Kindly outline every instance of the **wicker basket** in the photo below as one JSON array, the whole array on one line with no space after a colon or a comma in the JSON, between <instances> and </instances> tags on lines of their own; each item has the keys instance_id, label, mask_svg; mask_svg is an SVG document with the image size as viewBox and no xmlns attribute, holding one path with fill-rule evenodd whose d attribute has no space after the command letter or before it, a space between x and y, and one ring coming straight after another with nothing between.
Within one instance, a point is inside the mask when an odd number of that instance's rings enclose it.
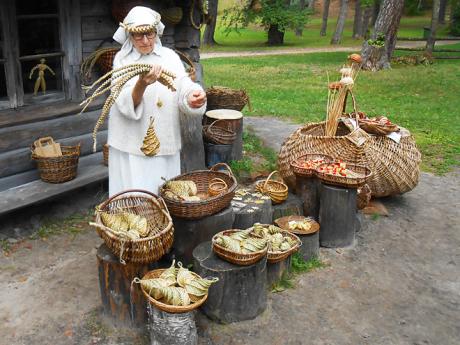
<instances>
[{"instance_id":1,"label":"wicker basket","mask_svg":"<svg viewBox=\"0 0 460 345\"><path fill-rule=\"evenodd\" d=\"M109 146L108 144L104 144L103 147L103 161L104 165L108 166L109 152Z\"/></svg>"},{"instance_id":2,"label":"wicker basket","mask_svg":"<svg viewBox=\"0 0 460 345\"><path fill-rule=\"evenodd\" d=\"M399 127L395 124L387 125L380 124L375 121L373 121L369 119L360 119L359 122L359 127L366 131L368 133L378 135L387 135L393 132L395 132L399 131Z\"/></svg>"},{"instance_id":3,"label":"wicker basket","mask_svg":"<svg viewBox=\"0 0 460 345\"><path fill-rule=\"evenodd\" d=\"M288 197L288 186L282 182L269 179L276 173L279 171L273 171L267 178L265 181L261 180L261 181L256 182L255 189L263 194L269 195L273 203L278 204L284 202Z\"/></svg>"},{"instance_id":4,"label":"wicker basket","mask_svg":"<svg viewBox=\"0 0 460 345\"><path fill-rule=\"evenodd\" d=\"M185 69L192 81L196 81L196 70L194 66L195 66L193 62L187 54L175 49L174 51L178 54L182 62L186 64Z\"/></svg>"},{"instance_id":5,"label":"wicker basket","mask_svg":"<svg viewBox=\"0 0 460 345\"><path fill-rule=\"evenodd\" d=\"M198 190L198 195L207 194L210 182L215 178L220 178L227 184L228 188L226 192L219 195L213 196L201 201L189 201L177 200L170 198L165 195L164 184L160 187L160 194L164 199L171 214L178 217L188 219L197 219L214 214L229 206L234 196L237 185L237 182L229 166L224 163L219 163L206 170L200 170L180 175L172 179L173 181L184 180L195 182ZM217 167L224 167L228 172L217 171Z\"/></svg>"},{"instance_id":6,"label":"wicker basket","mask_svg":"<svg viewBox=\"0 0 460 345\"><path fill-rule=\"evenodd\" d=\"M299 157L308 153L320 153L328 155L335 159L340 159L344 161L368 167L373 174L367 181L374 197L380 197L404 193L413 189L419 182L421 155L411 134L405 129L400 129L401 139L398 144L386 136L377 136L367 135L361 142L357 141L344 125L339 125L336 136L328 137L324 136L325 122L309 123L298 129L286 139L281 148L278 158L279 171L285 182L290 188L295 188L295 176L291 168L290 163Z\"/></svg>"},{"instance_id":7,"label":"wicker basket","mask_svg":"<svg viewBox=\"0 0 460 345\"><path fill-rule=\"evenodd\" d=\"M298 236L291 232L282 230L284 231L279 231L284 235L282 236L287 236L296 241L296 245L295 245L288 250L283 252L274 252L270 250L270 245L268 251L267 262L272 263L276 263L285 259L294 253L298 251L298 250L302 244L302 243Z\"/></svg>"},{"instance_id":8,"label":"wicker basket","mask_svg":"<svg viewBox=\"0 0 460 345\"><path fill-rule=\"evenodd\" d=\"M223 180L219 178L215 178L210 181L208 189L208 194L212 196L216 196L226 192L228 189L227 183Z\"/></svg>"},{"instance_id":9,"label":"wicker basket","mask_svg":"<svg viewBox=\"0 0 460 345\"><path fill-rule=\"evenodd\" d=\"M174 230L172 220L165 204L163 200L154 194L148 191L135 189L121 192L111 197L99 205L96 209L95 222L89 223L95 227L97 232L114 254L120 258L120 262L147 263L155 262L168 252L172 245ZM116 213L121 209L147 218L148 228L155 233L147 237L133 240L122 239L118 236L109 228L104 225L101 218L101 212Z\"/></svg>"},{"instance_id":10,"label":"wicker basket","mask_svg":"<svg viewBox=\"0 0 460 345\"><path fill-rule=\"evenodd\" d=\"M39 156L34 153L34 146L31 147L32 153L32 159L36 161L38 169L40 174L40 178L45 182L52 183L61 183L72 180L77 176L77 172L80 153L80 144L73 146L61 146L62 156L56 157L43 157Z\"/></svg>"},{"instance_id":11,"label":"wicker basket","mask_svg":"<svg viewBox=\"0 0 460 345\"><path fill-rule=\"evenodd\" d=\"M115 47L111 48L101 48L105 50L104 51L99 57L96 62L99 67L100 68L102 73L107 73L112 70L113 66L113 61L116 54L120 49L121 48Z\"/></svg>"},{"instance_id":12,"label":"wicker basket","mask_svg":"<svg viewBox=\"0 0 460 345\"><path fill-rule=\"evenodd\" d=\"M245 90L239 90L226 87L218 86L214 86L206 90L207 102L207 110L222 109L230 109L240 111L244 108L247 103L251 111L251 107L249 97Z\"/></svg>"},{"instance_id":13,"label":"wicker basket","mask_svg":"<svg viewBox=\"0 0 460 345\"><path fill-rule=\"evenodd\" d=\"M306 235L315 233L320 230L320 226L318 222L316 222L313 218L296 215L289 215L291 216L286 216L276 219L274 222L277 226L286 231L293 233L297 235ZM305 221L303 220L307 220L310 222L311 226L309 230L310 231L302 231L297 229L293 230L294 229L289 229L289 222L294 221Z\"/></svg>"},{"instance_id":14,"label":"wicker basket","mask_svg":"<svg viewBox=\"0 0 460 345\"><path fill-rule=\"evenodd\" d=\"M326 172L320 172L321 167L329 165L329 163L325 163L320 165L316 171L316 175L322 182L327 184L349 188L357 188L365 184L372 174L369 168L355 164L346 163L346 169L357 175L358 176L345 176L330 174Z\"/></svg>"},{"instance_id":15,"label":"wicker basket","mask_svg":"<svg viewBox=\"0 0 460 345\"><path fill-rule=\"evenodd\" d=\"M255 252L246 254L232 252L216 243L216 238L220 235L226 235L228 236L240 230L235 229L231 229L220 232L212 237L212 248L215 253L221 258L227 261L236 265L245 266L253 264L257 262L263 258L267 253L268 246L265 247L265 249Z\"/></svg>"},{"instance_id":16,"label":"wicker basket","mask_svg":"<svg viewBox=\"0 0 460 345\"><path fill-rule=\"evenodd\" d=\"M291 167L293 172L296 176L305 177L311 177L315 175L316 169L317 168L310 168L312 169L302 167L299 163L301 161L305 161L319 159L323 159L326 163L330 163L334 160L330 156L321 154L313 153L311 154L306 154L291 162Z\"/></svg>"},{"instance_id":17,"label":"wicker basket","mask_svg":"<svg viewBox=\"0 0 460 345\"><path fill-rule=\"evenodd\" d=\"M236 138L236 134L234 131L218 126L219 121L220 122L224 123L225 120L217 120L208 125L203 126L203 136L206 141L214 144L223 145L229 145L234 142Z\"/></svg>"},{"instance_id":18,"label":"wicker basket","mask_svg":"<svg viewBox=\"0 0 460 345\"><path fill-rule=\"evenodd\" d=\"M141 289L145 297L150 304L154 306L163 311L170 313L182 313L189 312L199 307L207 300L208 294L204 295L197 301L192 303L187 306L176 306L164 303L160 300L155 299L146 291L144 289L141 284ZM142 279L154 279L159 277L166 269L158 269L151 271L147 272ZM191 274L198 278L202 278L199 275L191 271Z\"/></svg>"},{"instance_id":19,"label":"wicker basket","mask_svg":"<svg viewBox=\"0 0 460 345\"><path fill-rule=\"evenodd\" d=\"M183 11L181 7L175 6L177 7L172 7L163 9L159 11L162 19L166 24L175 25L179 24L182 19L183 15Z\"/></svg>"},{"instance_id":20,"label":"wicker basket","mask_svg":"<svg viewBox=\"0 0 460 345\"><path fill-rule=\"evenodd\" d=\"M364 183L364 185L359 187L357 191L357 209L360 210L366 207L369 203L371 199L371 191L368 185Z\"/></svg>"}]
</instances>

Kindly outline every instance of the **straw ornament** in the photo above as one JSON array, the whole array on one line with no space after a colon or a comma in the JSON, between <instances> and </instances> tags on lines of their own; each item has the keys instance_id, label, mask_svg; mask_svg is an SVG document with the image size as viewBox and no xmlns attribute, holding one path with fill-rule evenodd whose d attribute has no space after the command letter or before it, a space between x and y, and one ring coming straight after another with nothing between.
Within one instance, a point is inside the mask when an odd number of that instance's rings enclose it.
<instances>
[{"instance_id":1,"label":"straw ornament","mask_svg":"<svg viewBox=\"0 0 460 345\"><path fill-rule=\"evenodd\" d=\"M154 121L153 117L151 117L149 126L147 130L146 136L144 138L142 147L140 148L143 153L147 156L154 156L159 153L160 147L160 141L159 141L155 131L154 125Z\"/></svg>"}]
</instances>

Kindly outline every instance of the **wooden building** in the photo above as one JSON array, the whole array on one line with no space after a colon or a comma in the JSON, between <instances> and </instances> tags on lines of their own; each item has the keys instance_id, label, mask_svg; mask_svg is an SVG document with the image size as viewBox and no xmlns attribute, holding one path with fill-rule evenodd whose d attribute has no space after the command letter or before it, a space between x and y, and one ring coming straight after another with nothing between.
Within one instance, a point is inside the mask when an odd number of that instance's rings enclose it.
<instances>
[{"instance_id":1,"label":"wooden building","mask_svg":"<svg viewBox=\"0 0 460 345\"><path fill-rule=\"evenodd\" d=\"M136 5L145 5L161 13L173 7L181 9L182 19L174 24L162 20L166 26L162 41L165 46L184 52L194 61L197 72L197 82L201 82L202 75L199 60L200 33L199 26L202 19L202 4L200 0L152 0L148 1L98 0L43 0L31 2L26 0L1 0L0 5L0 215L16 209L107 178L108 174L107 167L102 164L102 148L107 136L106 123L98 135L98 153L92 153L92 131L104 99L94 104L84 114L79 114L81 108L78 104L84 99L80 69L83 59L100 46L117 46L111 38L118 26L120 16ZM81 153L77 179L61 184L49 184L41 181L31 154L30 146L37 138L50 136L63 145L74 145L81 142ZM44 57L46 65L56 74L51 74L50 69L44 69L46 84L46 94L40 88L35 96L34 90L38 69L32 70ZM186 125L188 133L182 133L186 140L194 141L194 145L184 145L187 149L200 144L201 136L200 122ZM194 154L193 160L185 161L184 171L204 167L202 153Z\"/></svg>"}]
</instances>

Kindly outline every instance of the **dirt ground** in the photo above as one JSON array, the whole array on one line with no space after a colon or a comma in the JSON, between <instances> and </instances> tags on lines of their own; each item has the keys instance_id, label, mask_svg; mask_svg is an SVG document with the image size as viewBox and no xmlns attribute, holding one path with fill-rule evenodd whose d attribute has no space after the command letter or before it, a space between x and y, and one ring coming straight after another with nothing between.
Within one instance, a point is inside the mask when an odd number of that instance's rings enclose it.
<instances>
[{"instance_id":1,"label":"dirt ground","mask_svg":"<svg viewBox=\"0 0 460 345\"><path fill-rule=\"evenodd\" d=\"M460 170L441 177L423 173L416 189L404 195L381 200L389 212L389 217L363 216L361 229L352 248L334 250L322 248L320 257L327 267L297 276L294 288L278 293L269 293L269 305L266 311L254 320L226 325L214 324L198 312L197 317L201 345L264 344L268 345L327 344L369 344L452 345L460 343ZM88 211L104 196L104 190L94 187L52 203L48 203L26 213L2 220L0 231L3 246L10 249L10 255L0 254L0 344L149 344L147 332L115 327L102 316L96 264L96 248L102 240L86 223ZM29 235L39 229L44 236L45 215L69 217L72 210L80 212L72 226L63 220L59 233L43 239L29 239Z\"/></svg>"}]
</instances>

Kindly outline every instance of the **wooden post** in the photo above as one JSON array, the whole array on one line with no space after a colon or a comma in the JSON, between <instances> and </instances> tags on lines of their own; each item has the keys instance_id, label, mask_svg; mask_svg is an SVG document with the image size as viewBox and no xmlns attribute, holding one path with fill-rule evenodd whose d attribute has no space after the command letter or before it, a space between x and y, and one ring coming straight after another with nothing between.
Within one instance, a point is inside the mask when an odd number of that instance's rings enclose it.
<instances>
[{"instance_id":1,"label":"wooden post","mask_svg":"<svg viewBox=\"0 0 460 345\"><path fill-rule=\"evenodd\" d=\"M281 279L284 273L288 273L290 271L291 261L291 256L290 256L285 259L275 263L268 263L267 261L267 278L268 288L272 287L275 283Z\"/></svg>"},{"instance_id":2,"label":"wooden post","mask_svg":"<svg viewBox=\"0 0 460 345\"><path fill-rule=\"evenodd\" d=\"M151 345L175 345L179 344L184 345L196 345L198 342L197 330L195 320L195 311L183 313L169 313L158 309L150 304L148 304L149 324L148 322L150 335Z\"/></svg>"},{"instance_id":3,"label":"wooden post","mask_svg":"<svg viewBox=\"0 0 460 345\"><path fill-rule=\"evenodd\" d=\"M97 261L99 276L99 284L104 314L108 315L117 325L128 326L140 328L144 326L147 322L146 302L141 290L139 284L131 284L133 279L136 277L142 278L144 274L155 267L155 264L140 264L128 263L124 265L119 262L119 258L114 255L105 244L101 244L97 250Z\"/></svg>"},{"instance_id":4,"label":"wooden post","mask_svg":"<svg viewBox=\"0 0 460 345\"><path fill-rule=\"evenodd\" d=\"M299 197L303 203L303 215L313 217L317 222L319 215L319 209L320 193L319 193L321 185L317 178L313 177L306 177L296 176L296 192Z\"/></svg>"},{"instance_id":5,"label":"wooden post","mask_svg":"<svg viewBox=\"0 0 460 345\"><path fill-rule=\"evenodd\" d=\"M308 261L314 258L319 256L319 231L317 231L317 232L305 235L301 235L297 234L297 235L300 239L302 241L302 245L299 250L298 252L302 257L304 261Z\"/></svg>"},{"instance_id":6,"label":"wooden post","mask_svg":"<svg viewBox=\"0 0 460 345\"><path fill-rule=\"evenodd\" d=\"M193 252L194 262L194 270L202 277L216 277L220 280L210 287L207 301L202 305L201 310L211 319L223 323L229 323L253 319L265 310L267 305L267 281L266 256L254 264L246 266L241 266L235 265L221 259L212 252L211 242L204 242L197 247Z\"/></svg>"},{"instance_id":7,"label":"wooden post","mask_svg":"<svg viewBox=\"0 0 460 345\"><path fill-rule=\"evenodd\" d=\"M280 204L273 204L273 217L272 222L276 219L284 216L295 215L303 215L303 209L302 200L297 196L290 193L288 195L288 199Z\"/></svg>"},{"instance_id":8,"label":"wooden post","mask_svg":"<svg viewBox=\"0 0 460 345\"><path fill-rule=\"evenodd\" d=\"M271 199L265 196L256 196L260 193L249 192L245 195L240 197L235 197L232 202L232 205L235 216L233 227L235 229L246 229L253 226L254 223L271 224L273 217L273 209Z\"/></svg>"},{"instance_id":9,"label":"wooden post","mask_svg":"<svg viewBox=\"0 0 460 345\"><path fill-rule=\"evenodd\" d=\"M343 247L352 245L354 241L357 215L357 204L356 202L357 190L323 184L321 190L319 220L321 227L319 235L320 245L324 247Z\"/></svg>"}]
</instances>

